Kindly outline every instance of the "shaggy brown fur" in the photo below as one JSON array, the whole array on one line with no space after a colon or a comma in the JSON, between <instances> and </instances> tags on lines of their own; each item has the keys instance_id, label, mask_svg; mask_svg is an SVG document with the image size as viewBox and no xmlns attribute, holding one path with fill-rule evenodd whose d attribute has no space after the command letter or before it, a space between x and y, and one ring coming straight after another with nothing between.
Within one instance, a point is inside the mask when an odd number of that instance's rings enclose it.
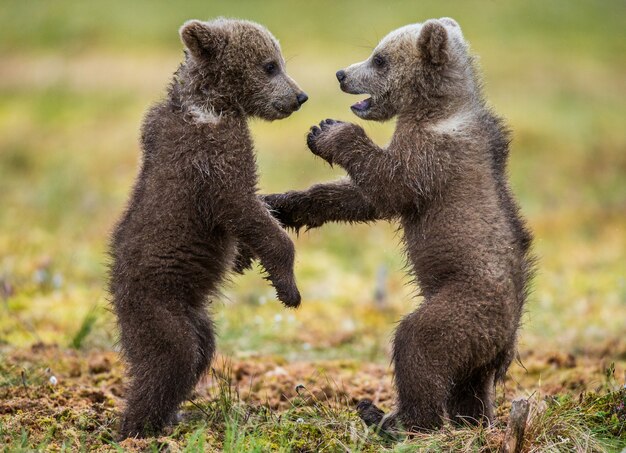
<instances>
[{"instance_id":1,"label":"shaggy brown fur","mask_svg":"<svg viewBox=\"0 0 626 453\"><path fill-rule=\"evenodd\" d=\"M353 112L363 119L386 120L397 116L397 127L388 148L380 148L371 141L360 126L326 119L311 130L307 141L312 152L330 163L342 166L351 178L334 183L316 185L307 190L266 196L280 221L293 228L320 226L329 221L367 222L379 219L399 219L409 260L425 301L398 325L393 346L393 358L398 396L396 411L383 419L382 412L365 399L357 406L365 422L392 427L398 422L410 431L439 428L446 416L456 421L470 423L489 422L493 417L493 393L495 378L502 378L516 353L516 338L532 266L529 251L531 240L508 185L506 171L509 136L501 120L486 107L467 47L457 22L446 18L400 28L384 38L369 59L337 73L343 91L354 94L368 93L371 97L352 106Z\"/></svg>"},{"instance_id":2,"label":"shaggy brown fur","mask_svg":"<svg viewBox=\"0 0 626 453\"><path fill-rule=\"evenodd\" d=\"M253 116L271 120L287 117L306 100L306 96L286 73L278 42L264 27L247 21L219 19L211 22L189 21L180 29L181 38L187 49L185 61L176 73L166 99L152 107L145 119L142 132L143 163L127 209L114 233L111 248L112 259L110 289L119 324L122 350L129 365L130 384L120 431L121 437L155 434L171 421L179 405L190 393L211 362L215 350L214 329L206 310L206 296L214 295L229 271L247 269L253 256L259 258L277 292L279 298L287 307L297 307L301 301L293 273L294 251L292 242L256 195L257 177L253 146L246 119Z\"/></svg>"}]
</instances>

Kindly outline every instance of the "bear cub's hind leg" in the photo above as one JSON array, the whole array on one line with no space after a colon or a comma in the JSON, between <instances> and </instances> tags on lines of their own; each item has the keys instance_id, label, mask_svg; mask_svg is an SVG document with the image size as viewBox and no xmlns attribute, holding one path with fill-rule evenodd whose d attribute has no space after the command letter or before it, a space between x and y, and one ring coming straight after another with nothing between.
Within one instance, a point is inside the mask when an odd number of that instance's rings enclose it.
<instances>
[{"instance_id":1,"label":"bear cub's hind leg","mask_svg":"<svg viewBox=\"0 0 626 453\"><path fill-rule=\"evenodd\" d=\"M487 369L481 368L473 373L471 377L464 382L456 385L452 390L447 406L448 416L453 423L461 425L469 425L473 426L481 424L488 426L494 420L494 407L495 369Z\"/></svg>"},{"instance_id":2,"label":"bear cub's hind leg","mask_svg":"<svg viewBox=\"0 0 626 453\"><path fill-rule=\"evenodd\" d=\"M140 314L129 308L118 312L121 330L121 340L129 367L130 384L128 388L127 401L120 428L120 438L135 437L144 437L157 434L167 425L174 421L178 407L190 393L211 362L215 347L214 342L213 325L203 307L195 309L179 306L177 310L162 308L166 304L154 304L149 311L143 309ZM155 337L161 340L155 343ZM169 307L176 307L172 303Z\"/></svg>"}]
</instances>

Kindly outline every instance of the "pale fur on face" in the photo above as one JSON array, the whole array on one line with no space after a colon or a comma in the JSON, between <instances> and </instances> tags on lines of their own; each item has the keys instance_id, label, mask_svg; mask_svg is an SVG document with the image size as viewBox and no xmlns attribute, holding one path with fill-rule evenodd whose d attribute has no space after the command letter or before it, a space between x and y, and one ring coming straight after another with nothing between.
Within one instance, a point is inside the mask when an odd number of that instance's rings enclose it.
<instances>
[{"instance_id":1,"label":"pale fur on face","mask_svg":"<svg viewBox=\"0 0 626 453\"><path fill-rule=\"evenodd\" d=\"M380 41L374 52L382 50L400 42L416 42L425 23L416 23L404 26L390 32ZM457 22L451 18L445 17L437 20L439 22L445 27L447 32L452 41L456 41L465 45L465 43L461 28Z\"/></svg>"},{"instance_id":2,"label":"pale fur on face","mask_svg":"<svg viewBox=\"0 0 626 453\"><path fill-rule=\"evenodd\" d=\"M426 22L436 22L446 30L446 49L450 62L446 65L464 77L464 71L460 71L456 68L471 65L468 56L468 46L458 23L450 18L443 18L421 23L410 24L392 31L381 40L368 59L345 68L346 78L340 85L343 91L353 94L370 94L370 108L366 110L352 109L355 114L363 119L378 120L390 119L404 109L415 105L414 95L416 90L413 80L423 64L422 56L418 43ZM385 61L385 66L379 68L375 63L376 59L382 57ZM430 93L421 91L426 97Z\"/></svg>"}]
</instances>

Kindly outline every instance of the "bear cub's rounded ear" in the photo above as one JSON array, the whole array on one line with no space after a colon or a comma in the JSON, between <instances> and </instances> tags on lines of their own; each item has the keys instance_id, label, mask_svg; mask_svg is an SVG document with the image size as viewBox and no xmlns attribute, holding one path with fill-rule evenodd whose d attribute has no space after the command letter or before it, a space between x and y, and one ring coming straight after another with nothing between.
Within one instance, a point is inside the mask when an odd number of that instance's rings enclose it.
<instances>
[{"instance_id":1,"label":"bear cub's rounded ear","mask_svg":"<svg viewBox=\"0 0 626 453\"><path fill-rule=\"evenodd\" d=\"M182 25L179 31L180 36L183 43L194 58L203 59L213 59L219 55L227 43L227 35L222 29L209 23L196 20L189 20Z\"/></svg>"},{"instance_id":2,"label":"bear cub's rounded ear","mask_svg":"<svg viewBox=\"0 0 626 453\"><path fill-rule=\"evenodd\" d=\"M448 32L443 24L436 20L428 20L422 27L418 39L418 45L420 52L427 60L436 65L444 65L448 60Z\"/></svg>"}]
</instances>

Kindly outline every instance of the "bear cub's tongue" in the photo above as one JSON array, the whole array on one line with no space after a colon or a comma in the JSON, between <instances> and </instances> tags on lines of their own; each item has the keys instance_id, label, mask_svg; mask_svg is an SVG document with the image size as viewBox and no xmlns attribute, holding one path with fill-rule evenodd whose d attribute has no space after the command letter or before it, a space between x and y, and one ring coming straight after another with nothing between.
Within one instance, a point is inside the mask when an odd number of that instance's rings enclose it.
<instances>
[{"instance_id":1,"label":"bear cub's tongue","mask_svg":"<svg viewBox=\"0 0 626 453\"><path fill-rule=\"evenodd\" d=\"M371 97L366 99L358 102L351 106L352 109L359 111L364 111L370 108L371 101Z\"/></svg>"}]
</instances>

